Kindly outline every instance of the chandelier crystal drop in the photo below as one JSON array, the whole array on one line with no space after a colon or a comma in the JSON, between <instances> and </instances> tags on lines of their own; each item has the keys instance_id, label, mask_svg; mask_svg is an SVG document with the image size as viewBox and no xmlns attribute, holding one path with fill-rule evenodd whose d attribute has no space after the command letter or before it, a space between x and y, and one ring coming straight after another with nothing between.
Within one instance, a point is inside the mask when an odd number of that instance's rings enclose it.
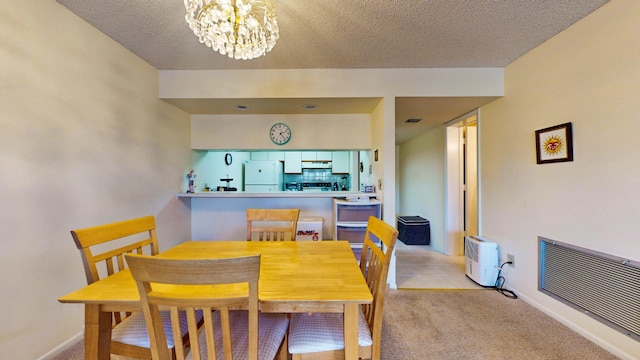
<instances>
[{"instance_id":1,"label":"chandelier crystal drop","mask_svg":"<svg viewBox=\"0 0 640 360\"><path fill-rule=\"evenodd\" d=\"M185 18L191 29L198 37L200 42L223 55L227 55L231 58L245 60L263 56L273 48L279 36L279 31L275 9L269 0L184 0L187 14Z\"/></svg>"}]
</instances>

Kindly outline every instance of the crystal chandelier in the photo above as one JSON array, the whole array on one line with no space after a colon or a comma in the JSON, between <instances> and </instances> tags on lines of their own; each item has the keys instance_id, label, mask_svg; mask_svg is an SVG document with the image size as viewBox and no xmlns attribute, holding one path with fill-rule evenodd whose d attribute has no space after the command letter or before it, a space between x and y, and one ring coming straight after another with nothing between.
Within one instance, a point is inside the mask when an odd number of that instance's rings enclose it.
<instances>
[{"instance_id":1,"label":"crystal chandelier","mask_svg":"<svg viewBox=\"0 0 640 360\"><path fill-rule=\"evenodd\" d=\"M227 55L231 58L247 60L262 56L273 48L279 36L279 32L275 10L270 0L184 0L187 13L185 17L192 31L199 37L199 41L209 47L223 55Z\"/></svg>"}]
</instances>

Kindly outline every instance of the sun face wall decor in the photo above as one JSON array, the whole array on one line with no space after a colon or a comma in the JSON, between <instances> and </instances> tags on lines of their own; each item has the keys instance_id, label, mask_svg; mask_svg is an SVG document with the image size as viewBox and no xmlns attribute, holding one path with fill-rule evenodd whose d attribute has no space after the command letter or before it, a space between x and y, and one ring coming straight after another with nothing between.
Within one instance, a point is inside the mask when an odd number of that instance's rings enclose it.
<instances>
[{"instance_id":1,"label":"sun face wall decor","mask_svg":"<svg viewBox=\"0 0 640 360\"><path fill-rule=\"evenodd\" d=\"M572 136L572 125L571 122L535 131L536 141L536 159L538 164L558 162L573 161Z\"/></svg>"}]
</instances>

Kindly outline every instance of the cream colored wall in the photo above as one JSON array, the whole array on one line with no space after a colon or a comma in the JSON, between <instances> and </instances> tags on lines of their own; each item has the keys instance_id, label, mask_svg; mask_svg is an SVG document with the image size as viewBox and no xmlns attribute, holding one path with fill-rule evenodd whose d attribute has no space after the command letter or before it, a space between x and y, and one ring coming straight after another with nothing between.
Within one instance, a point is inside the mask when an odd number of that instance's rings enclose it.
<instances>
[{"instance_id":1,"label":"cream colored wall","mask_svg":"<svg viewBox=\"0 0 640 360\"><path fill-rule=\"evenodd\" d=\"M471 68L437 69L276 69L254 70L163 70L159 72L160 88L160 99L195 99L218 98L222 99L245 98L335 98L364 97L379 98L391 95L407 97L418 96L502 96L504 88L503 68Z\"/></svg>"},{"instance_id":2,"label":"cream colored wall","mask_svg":"<svg viewBox=\"0 0 640 360\"><path fill-rule=\"evenodd\" d=\"M480 109L480 138L482 235L499 243L502 259L509 253L515 255L516 267L506 271L506 287L513 289L520 296L622 358L637 359L640 348L638 342L566 306L537 290L537 236L542 236L640 262L636 225L640 208L640 194L637 190L640 173L640 142L637 138L640 128L638 117L640 110L640 42L640 2L633 0L613 0L600 9L506 67L506 96ZM574 137L574 162L536 165L534 130L572 121Z\"/></svg>"},{"instance_id":3,"label":"cream colored wall","mask_svg":"<svg viewBox=\"0 0 640 360\"><path fill-rule=\"evenodd\" d=\"M268 150L327 149L345 150L350 149L354 150L371 148L371 120L369 114L274 114L267 115L191 115L191 144L194 149L222 149L249 150L253 149ZM290 126L292 133L291 139L287 144L280 146L273 143L269 137L269 132L272 125L278 122L283 122ZM239 134L239 136L229 136L229 134Z\"/></svg>"},{"instance_id":4,"label":"cream colored wall","mask_svg":"<svg viewBox=\"0 0 640 360\"><path fill-rule=\"evenodd\" d=\"M2 200L0 204L0 270L2 274L0 300L0 359L36 359L82 332L84 315L82 305L59 304L56 298L86 284L80 256L69 233L71 229L150 214L157 216L161 249L189 238L189 212L185 204L175 198L190 159L189 116L158 99L158 74L156 70L54 1L5 0L0 3L0 151Z\"/></svg>"},{"instance_id":5,"label":"cream colored wall","mask_svg":"<svg viewBox=\"0 0 640 360\"><path fill-rule=\"evenodd\" d=\"M444 199L444 176L445 142L444 127L441 126L410 140L400 145L399 169L401 170L399 177L399 215L411 216L417 215L429 220L430 224L431 246L436 250L446 254L444 214L445 214Z\"/></svg>"}]
</instances>

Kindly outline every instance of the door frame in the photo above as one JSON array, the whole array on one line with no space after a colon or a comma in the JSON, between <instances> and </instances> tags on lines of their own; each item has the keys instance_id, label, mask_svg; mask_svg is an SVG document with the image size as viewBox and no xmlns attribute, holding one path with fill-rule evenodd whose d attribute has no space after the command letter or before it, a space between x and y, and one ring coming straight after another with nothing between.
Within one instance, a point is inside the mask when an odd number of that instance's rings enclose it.
<instances>
[{"instance_id":1,"label":"door frame","mask_svg":"<svg viewBox=\"0 0 640 360\"><path fill-rule=\"evenodd\" d=\"M445 189L444 193L445 227L445 239L444 250L447 255L460 256L464 255L465 220L467 216L465 209L471 206L465 204L465 176L464 159L465 143L464 134L467 126L476 123L476 149L475 153L476 173L476 183L477 199L476 204L472 204L477 215L477 220L476 228L478 233L472 235L479 235L480 229L480 173L480 111L477 109L445 123L445 163L444 179Z\"/></svg>"}]
</instances>

